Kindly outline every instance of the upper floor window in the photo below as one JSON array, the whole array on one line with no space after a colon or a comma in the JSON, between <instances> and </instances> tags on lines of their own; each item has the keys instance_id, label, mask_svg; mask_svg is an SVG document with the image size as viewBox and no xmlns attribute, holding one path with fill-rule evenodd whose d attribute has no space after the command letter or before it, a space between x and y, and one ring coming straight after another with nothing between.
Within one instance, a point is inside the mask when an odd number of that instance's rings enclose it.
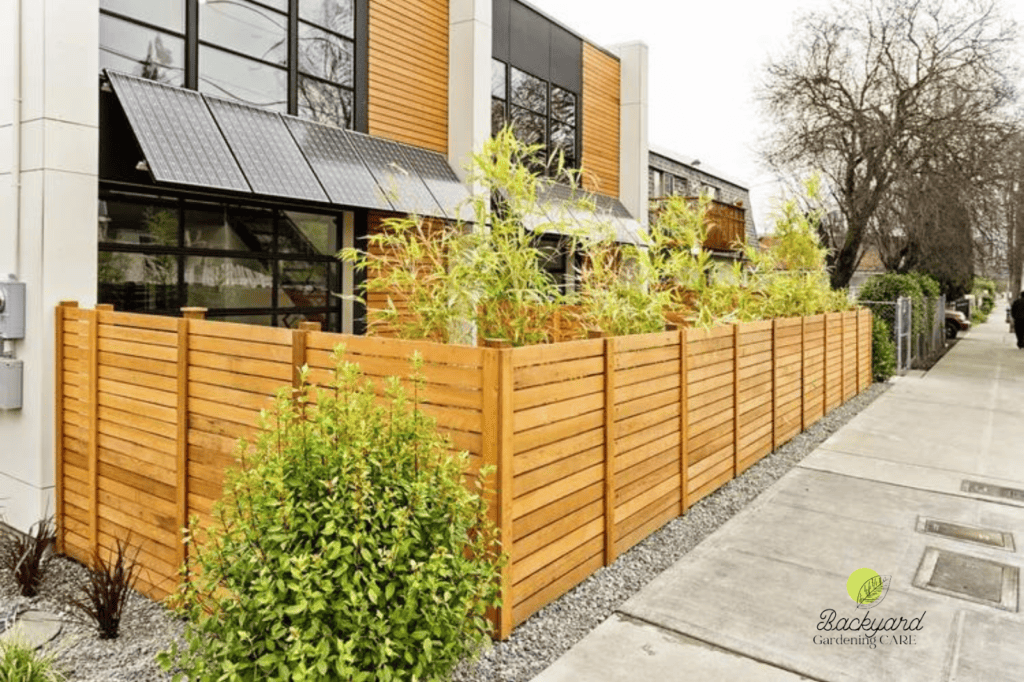
<instances>
[{"instance_id":1,"label":"upper floor window","mask_svg":"<svg viewBox=\"0 0 1024 682\"><path fill-rule=\"evenodd\" d=\"M354 128L356 0L159 0L101 0L100 66L178 86L184 86L251 105L259 106L346 128ZM188 12L194 12L196 29L189 29Z\"/></svg>"},{"instance_id":2,"label":"upper floor window","mask_svg":"<svg viewBox=\"0 0 1024 682\"><path fill-rule=\"evenodd\" d=\"M546 161L562 153L565 166L574 168L579 166L578 124L578 100L577 95L554 84L497 60L492 60L492 134L496 133L503 127L510 124L517 139L527 144L540 146Z\"/></svg>"}]
</instances>

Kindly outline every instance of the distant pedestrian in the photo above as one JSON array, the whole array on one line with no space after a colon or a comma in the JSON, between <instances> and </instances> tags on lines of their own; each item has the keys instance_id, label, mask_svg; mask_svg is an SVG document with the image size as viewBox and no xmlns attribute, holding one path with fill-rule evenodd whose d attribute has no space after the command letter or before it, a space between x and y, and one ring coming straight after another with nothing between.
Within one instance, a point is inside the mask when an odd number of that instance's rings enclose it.
<instances>
[{"instance_id":1,"label":"distant pedestrian","mask_svg":"<svg viewBox=\"0 0 1024 682\"><path fill-rule=\"evenodd\" d=\"M1014 329L1016 336L1018 349L1024 349L1024 292L1021 292L1020 297L1014 301L1011 307L1011 314L1014 324Z\"/></svg>"}]
</instances>

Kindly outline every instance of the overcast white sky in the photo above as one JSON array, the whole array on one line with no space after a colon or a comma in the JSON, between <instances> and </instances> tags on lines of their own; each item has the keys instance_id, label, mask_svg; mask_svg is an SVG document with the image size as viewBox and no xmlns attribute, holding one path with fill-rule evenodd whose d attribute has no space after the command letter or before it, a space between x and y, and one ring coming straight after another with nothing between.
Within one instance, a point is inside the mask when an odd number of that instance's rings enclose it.
<instances>
[{"instance_id":1,"label":"overcast white sky","mask_svg":"<svg viewBox=\"0 0 1024 682\"><path fill-rule=\"evenodd\" d=\"M773 178L760 169L755 150L761 128L754 93L768 55L783 49L792 31L794 17L803 9L829 8L832 0L716 0L712 1L666 0L526 0L590 40L604 46L640 40L649 46L649 144L684 154L747 184L751 190L758 232L763 235L768 227L766 217L775 192ZM1024 0L1003 0L1019 22L1024 18Z\"/></svg>"}]
</instances>

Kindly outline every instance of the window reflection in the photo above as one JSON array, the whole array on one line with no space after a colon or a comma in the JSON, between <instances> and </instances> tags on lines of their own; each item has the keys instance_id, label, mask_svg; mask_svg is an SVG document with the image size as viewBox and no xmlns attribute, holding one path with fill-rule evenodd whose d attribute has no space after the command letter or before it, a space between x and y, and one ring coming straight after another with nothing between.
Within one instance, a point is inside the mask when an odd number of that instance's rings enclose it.
<instances>
[{"instance_id":1,"label":"window reflection","mask_svg":"<svg viewBox=\"0 0 1024 682\"><path fill-rule=\"evenodd\" d=\"M106 15L100 15L100 66L174 86L181 86L184 82L184 40L169 34Z\"/></svg>"},{"instance_id":2,"label":"window reflection","mask_svg":"<svg viewBox=\"0 0 1024 682\"><path fill-rule=\"evenodd\" d=\"M351 43L320 29L300 23L299 30L299 69L304 73L349 87L353 86L353 55L354 47Z\"/></svg>"},{"instance_id":3,"label":"window reflection","mask_svg":"<svg viewBox=\"0 0 1024 682\"><path fill-rule=\"evenodd\" d=\"M280 261L280 285L277 303L278 307L317 308L327 307L330 302L330 287L331 264L323 262Z\"/></svg>"},{"instance_id":4,"label":"window reflection","mask_svg":"<svg viewBox=\"0 0 1024 682\"><path fill-rule=\"evenodd\" d=\"M199 91L236 100L246 104L284 111L287 105L287 74L286 70L229 53L203 45L200 49L199 59L200 63Z\"/></svg>"},{"instance_id":5,"label":"window reflection","mask_svg":"<svg viewBox=\"0 0 1024 682\"><path fill-rule=\"evenodd\" d=\"M497 60L492 60L491 117L491 130L494 135L506 125L511 125L514 135L523 143L541 147L531 165L536 172L551 173L558 168L556 157L561 154L564 166L577 167L580 159L577 138L578 95Z\"/></svg>"},{"instance_id":6,"label":"window reflection","mask_svg":"<svg viewBox=\"0 0 1024 682\"><path fill-rule=\"evenodd\" d=\"M287 64L287 16L243 0L207 0L199 5L200 9L199 23L201 40L243 53L261 60L282 65Z\"/></svg>"},{"instance_id":7,"label":"window reflection","mask_svg":"<svg viewBox=\"0 0 1024 682\"><path fill-rule=\"evenodd\" d=\"M513 67L511 67L511 81L510 98L512 103L540 114L547 114L547 82Z\"/></svg>"},{"instance_id":8,"label":"window reflection","mask_svg":"<svg viewBox=\"0 0 1024 682\"><path fill-rule=\"evenodd\" d=\"M354 0L299 0L299 18L350 38L354 37Z\"/></svg>"},{"instance_id":9,"label":"window reflection","mask_svg":"<svg viewBox=\"0 0 1024 682\"><path fill-rule=\"evenodd\" d=\"M264 261L253 259L211 256L186 256L184 274L187 305L211 308L264 308L272 306L272 292L273 278L269 265Z\"/></svg>"},{"instance_id":10,"label":"window reflection","mask_svg":"<svg viewBox=\"0 0 1024 682\"><path fill-rule=\"evenodd\" d=\"M298 88L299 116L313 121L350 129L353 125L353 104L354 97L352 91L340 88L327 83L306 77L300 76L298 80Z\"/></svg>"},{"instance_id":11,"label":"window reflection","mask_svg":"<svg viewBox=\"0 0 1024 682\"><path fill-rule=\"evenodd\" d=\"M165 0L141 2L137 0L100 0L100 9L117 13L131 18L140 20L168 30L184 34L185 8L185 0Z\"/></svg>"},{"instance_id":12,"label":"window reflection","mask_svg":"<svg viewBox=\"0 0 1024 682\"><path fill-rule=\"evenodd\" d=\"M299 254L310 254L332 256L339 251L337 222L330 216L292 211L284 211L279 224L280 234L280 253Z\"/></svg>"}]
</instances>

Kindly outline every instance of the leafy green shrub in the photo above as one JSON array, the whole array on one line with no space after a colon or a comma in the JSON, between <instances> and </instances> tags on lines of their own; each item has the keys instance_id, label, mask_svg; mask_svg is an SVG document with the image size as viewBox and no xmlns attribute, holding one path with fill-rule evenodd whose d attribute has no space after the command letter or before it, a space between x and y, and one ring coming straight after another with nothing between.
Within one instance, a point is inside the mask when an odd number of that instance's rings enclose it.
<instances>
[{"instance_id":1,"label":"leafy green shrub","mask_svg":"<svg viewBox=\"0 0 1024 682\"><path fill-rule=\"evenodd\" d=\"M931 306L926 304L925 298L939 296L939 285L932 277L921 273L899 274L893 272L870 277L861 288L858 298L866 307L873 308L876 316L885 312L884 308L870 305L870 302L894 302L901 297L910 298L912 303L912 331L914 335L924 334L931 329L934 322Z\"/></svg>"},{"instance_id":2,"label":"leafy green shrub","mask_svg":"<svg viewBox=\"0 0 1024 682\"><path fill-rule=\"evenodd\" d=\"M66 678L55 663L55 654L37 654L34 649L17 641L0 641L0 682L63 682Z\"/></svg>"},{"instance_id":3,"label":"leafy green shrub","mask_svg":"<svg viewBox=\"0 0 1024 682\"><path fill-rule=\"evenodd\" d=\"M263 430L254 445L239 445L240 469L227 472L223 499L214 508L215 521L192 551L195 571L179 597L190 620L185 635L187 646L160 655L165 669L176 667L191 680L433 680L441 677L490 633L485 610L497 604L499 560L495 533L480 493L484 471L477 479L475 492L465 484L466 454L451 454L448 443L395 379L388 380L382 400L354 364L341 363L327 388L282 392L261 419ZM200 530L194 520L192 538Z\"/></svg>"},{"instance_id":4,"label":"leafy green shrub","mask_svg":"<svg viewBox=\"0 0 1024 682\"><path fill-rule=\"evenodd\" d=\"M875 315L872 319L872 372L874 380L880 382L886 381L896 372L896 351L891 328L887 322Z\"/></svg>"}]
</instances>

